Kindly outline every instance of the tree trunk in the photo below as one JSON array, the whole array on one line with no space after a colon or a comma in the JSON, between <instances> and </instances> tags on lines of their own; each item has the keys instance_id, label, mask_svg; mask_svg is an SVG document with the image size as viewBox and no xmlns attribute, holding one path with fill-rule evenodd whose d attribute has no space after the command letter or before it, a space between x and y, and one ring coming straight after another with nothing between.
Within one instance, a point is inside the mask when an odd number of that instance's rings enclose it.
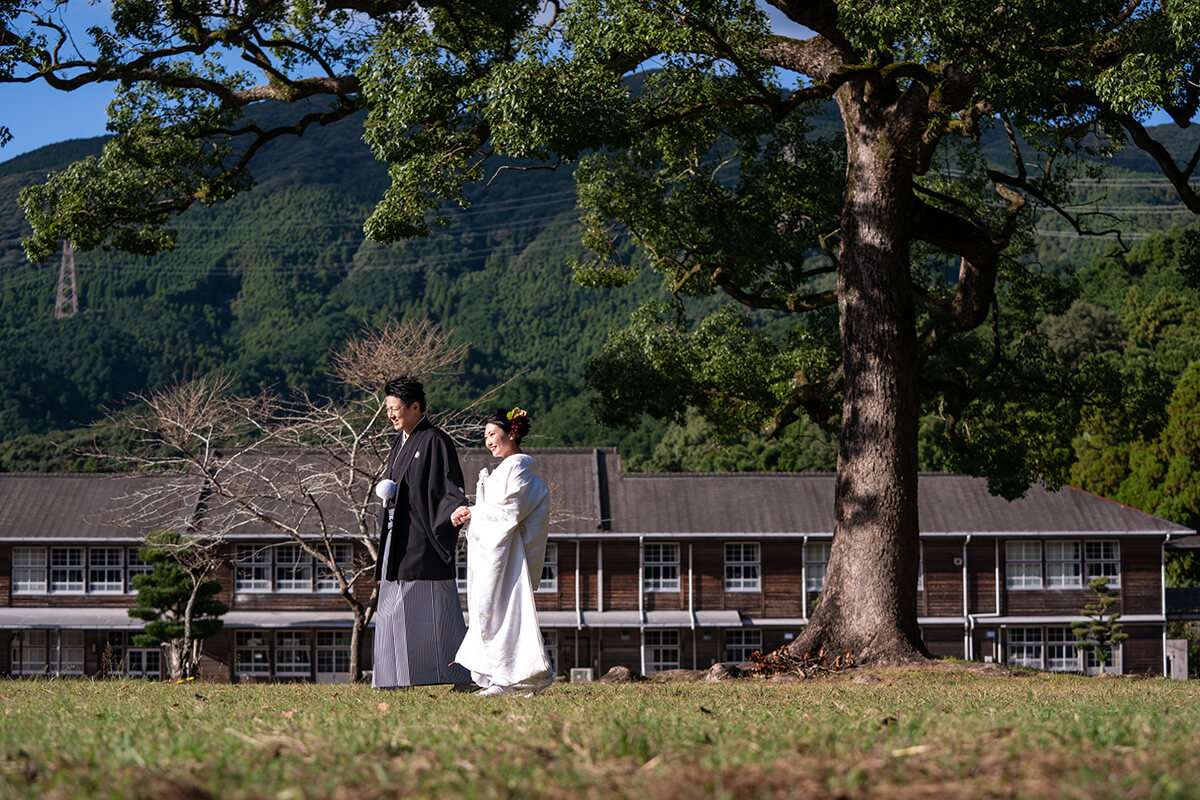
<instances>
[{"instance_id":1,"label":"tree trunk","mask_svg":"<svg viewBox=\"0 0 1200 800\"><path fill-rule=\"evenodd\" d=\"M917 621L916 588L919 560L917 497L917 431L918 417L915 315L909 265L909 228L912 206L912 146L919 128L916 115L907 119L898 102L881 102L880 88L858 83L843 86L837 97L845 125L848 149L847 184L840 231L838 294L844 381L844 406L837 467L834 538L820 603L803 633L788 649L794 655L823 653L828 660L848 654L859 665L904 664L927 658Z\"/></svg>"},{"instance_id":2,"label":"tree trunk","mask_svg":"<svg viewBox=\"0 0 1200 800\"><path fill-rule=\"evenodd\" d=\"M201 581L192 576L192 587L184 613L184 637L180 648L181 654L181 668L182 674L178 679L191 677L194 673L192 624L195 604Z\"/></svg>"},{"instance_id":3,"label":"tree trunk","mask_svg":"<svg viewBox=\"0 0 1200 800\"><path fill-rule=\"evenodd\" d=\"M169 680L173 682L182 680L185 676L184 671L185 651L186 647L182 639L173 639L166 643L168 672Z\"/></svg>"},{"instance_id":4,"label":"tree trunk","mask_svg":"<svg viewBox=\"0 0 1200 800\"><path fill-rule=\"evenodd\" d=\"M365 608L360 605L353 607L354 618L350 646L349 683L359 682L362 677L362 661L360 652L363 635L368 625L368 621Z\"/></svg>"}]
</instances>

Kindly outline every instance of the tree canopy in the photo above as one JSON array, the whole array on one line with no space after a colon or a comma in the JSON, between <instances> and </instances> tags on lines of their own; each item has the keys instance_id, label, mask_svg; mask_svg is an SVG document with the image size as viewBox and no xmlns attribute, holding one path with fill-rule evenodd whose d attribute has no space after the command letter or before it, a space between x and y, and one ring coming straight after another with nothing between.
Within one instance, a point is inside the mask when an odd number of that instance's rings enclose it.
<instances>
[{"instance_id":1,"label":"tree canopy","mask_svg":"<svg viewBox=\"0 0 1200 800\"><path fill-rule=\"evenodd\" d=\"M1200 151L1178 163L1145 125L1157 108L1186 127L1200 101L1200 9L1182 0L1097 0L1083 3L776 0L771 4L805 31L794 38L772 32L760 7L748 0L574 0L570 3L496 2L167 3L117 0L111 29L90 31L94 55L75 57L58 16L8 0L0 8L0 70L12 80L41 79L65 89L98 79L120 82L111 114L115 136L99 158L78 163L22 197L34 232L25 245L32 258L44 258L65 238L79 247L114 246L145 253L169 246L168 216L193 203L215 203L251 186L249 165L264 142L367 109L366 140L389 169L390 185L366 223L367 234L382 241L427 233L502 154L515 169L575 161L585 241L595 256L576 265L578 279L602 287L629 281L636 271L623 245L631 240L662 277L675 302L645 309L613 342L594 375L611 409L678 415L695 406L714 424L779 430L801 416L840 426L835 538L821 605L794 648L848 652L860 663L908 660L923 652L915 619L917 420L930 407L943 419L948 461L994 477L993 488L1013 496L1039 476L1055 484L1065 472L1063 433L1088 404L1112 400L1107 374L1067 369L1035 329L1042 310L1066 311L1071 293L1023 259L1041 208L1063 214L1083 236L1110 228L1105 215L1072 209L1072 181L1090 170L1083 159L1129 142L1151 157L1187 209L1200 211L1192 182ZM267 126L242 114L267 98L297 105L291 121ZM1004 129L1010 148L1002 161L984 157L977 140L990 125ZM733 302L702 321L689 318L685 298L717 294ZM771 338L739 306L783 323ZM834 131L818 124L830 101L842 118Z\"/></svg>"}]
</instances>

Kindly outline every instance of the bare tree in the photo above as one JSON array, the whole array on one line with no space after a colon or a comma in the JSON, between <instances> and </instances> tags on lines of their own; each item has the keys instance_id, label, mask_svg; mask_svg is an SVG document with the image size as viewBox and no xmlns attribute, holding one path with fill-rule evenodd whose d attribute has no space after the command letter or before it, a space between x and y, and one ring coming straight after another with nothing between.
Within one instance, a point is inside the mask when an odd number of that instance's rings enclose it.
<instances>
[{"instance_id":1,"label":"bare tree","mask_svg":"<svg viewBox=\"0 0 1200 800\"><path fill-rule=\"evenodd\" d=\"M358 680L362 675L361 644L375 611L377 587L364 597L358 582L372 572L380 553L374 519L377 501L372 490L382 476L390 440L382 389L387 379L403 374L425 379L450 376L460 368L465 349L427 320L395 322L345 343L334 355L334 374L350 391L341 399L267 393L252 398L233 395L230 380L221 376L200 378L140 397L146 410L131 423L145 435L148 455L136 457L142 470L172 470L179 480L158 485L139 504L150 511L199 483L203 492L191 536L227 543L235 536L259 534L281 535L314 559L320 578L334 583L353 615L350 662L351 680ZM462 408L430 416L433 421L460 441L467 432L471 413L498 388Z\"/></svg>"}]
</instances>

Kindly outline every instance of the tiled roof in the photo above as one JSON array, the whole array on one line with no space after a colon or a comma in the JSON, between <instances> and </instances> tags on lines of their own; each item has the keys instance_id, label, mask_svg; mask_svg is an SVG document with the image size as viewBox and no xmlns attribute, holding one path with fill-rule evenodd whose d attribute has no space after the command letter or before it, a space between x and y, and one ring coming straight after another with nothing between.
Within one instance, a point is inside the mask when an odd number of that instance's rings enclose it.
<instances>
[{"instance_id":1,"label":"tiled roof","mask_svg":"<svg viewBox=\"0 0 1200 800\"><path fill-rule=\"evenodd\" d=\"M0 473L0 539L52 538L93 539L139 539L142 534L156 528L185 529L195 512L199 482L176 475L125 475L88 473L48 474ZM158 492L163 486L182 485L182 490L169 493ZM153 503L148 502L147 496L157 496Z\"/></svg>"},{"instance_id":2,"label":"tiled roof","mask_svg":"<svg viewBox=\"0 0 1200 800\"><path fill-rule=\"evenodd\" d=\"M619 454L612 448L536 448L528 450L552 492L552 532L561 534L736 535L800 534L829 535L833 529L834 475L813 473L622 474ZM132 499L167 481L179 482L179 476L123 476L96 474L0 474L0 539L133 539L152 527L181 527L197 512L201 527L221 510L211 500L197 505L197 481L154 510L158 519L151 527L144 516L137 529L124 525ZM919 483L920 524L923 535L985 535L1136 534L1184 536L1195 531L1071 487L1053 493L1037 486L1013 503L989 494L984 479L944 474L923 474ZM479 470L499 463L485 449L460 450L467 492L472 495ZM256 522L235 531L243 535L279 535L271 527ZM354 529L349 510L327 512ZM300 455L296 462L315 466L319 457ZM316 532L312 517L303 526Z\"/></svg>"},{"instance_id":3,"label":"tiled roof","mask_svg":"<svg viewBox=\"0 0 1200 800\"><path fill-rule=\"evenodd\" d=\"M613 531L635 533L785 533L832 534L834 523L834 475L813 473L633 474L622 475L613 491ZM1055 493L1035 486L1022 498L1011 502L988 493L985 479L949 474L922 474L918 487L920 528L923 534L964 534L1144 533L1159 535L1192 533L1185 527L1071 487Z\"/></svg>"}]
</instances>

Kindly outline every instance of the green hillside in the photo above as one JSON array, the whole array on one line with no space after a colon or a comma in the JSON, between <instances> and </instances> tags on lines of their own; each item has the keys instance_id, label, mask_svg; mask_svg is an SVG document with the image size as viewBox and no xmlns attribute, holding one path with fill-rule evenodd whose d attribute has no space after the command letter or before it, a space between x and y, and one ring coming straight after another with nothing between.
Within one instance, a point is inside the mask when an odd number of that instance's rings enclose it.
<instances>
[{"instance_id":1,"label":"green hillside","mask_svg":"<svg viewBox=\"0 0 1200 800\"><path fill-rule=\"evenodd\" d=\"M80 313L68 319L53 319L58 262L30 266L19 245L26 227L15 199L21 187L43 180L46 172L99 149L103 139L67 141L0 163L0 375L0 469L80 467L66 451L51 452L53 443L71 442L75 430L128 403L131 394L220 368L231 370L246 393L274 385L324 394L335 390L328 377L330 348L365 325L411 316L428 316L470 346L464 378L431 389L434 403L453 404L515 376L499 400L533 409L541 445L619 445L634 464L667 469L832 468L834 451L827 433L808 429L779 444L744 442L715 449L704 426L673 427L650 420L633 432L599 428L591 419L581 373L608 333L659 289L652 274L621 290L589 290L573 283L567 261L580 251L570 170L501 170L472 196L472 205L430 238L386 247L365 241L361 228L388 179L361 139L361 127L350 121L271 144L256 163L257 188L229 203L190 211L179 219L176 250L151 259L106 252L76 253ZM1120 158L1107 183L1080 185L1080 198L1121 211L1132 242L1190 218L1180 214L1162 178L1145 171L1150 166L1131 154ZM1086 267L1112 247L1112 238L1081 243L1049 219L1037 258L1055 270ZM1197 136L1187 131L1177 146L1193 145Z\"/></svg>"}]
</instances>

